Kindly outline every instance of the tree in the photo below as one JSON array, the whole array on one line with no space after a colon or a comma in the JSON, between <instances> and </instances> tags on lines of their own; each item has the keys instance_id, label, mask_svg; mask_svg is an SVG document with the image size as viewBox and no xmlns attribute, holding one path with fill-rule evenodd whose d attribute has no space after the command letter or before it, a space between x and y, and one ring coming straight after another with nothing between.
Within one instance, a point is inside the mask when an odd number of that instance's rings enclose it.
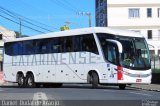
<instances>
[{"instance_id":1,"label":"tree","mask_svg":"<svg viewBox=\"0 0 160 106\"><path fill-rule=\"evenodd\" d=\"M21 34L17 31L15 31L16 35L16 38L20 38L21 36Z\"/></svg>"}]
</instances>

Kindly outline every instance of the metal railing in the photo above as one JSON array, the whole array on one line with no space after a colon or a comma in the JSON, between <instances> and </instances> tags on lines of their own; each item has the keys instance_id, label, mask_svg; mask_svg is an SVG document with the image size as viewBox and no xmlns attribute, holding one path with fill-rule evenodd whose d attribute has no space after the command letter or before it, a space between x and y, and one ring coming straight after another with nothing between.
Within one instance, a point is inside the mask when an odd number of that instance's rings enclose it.
<instances>
[{"instance_id":1,"label":"metal railing","mask_svg":"<svg viewBox=\"0 0 160 106\"><path fill-rule=\"evenodd\" d=\"M157 56L151 56L151 65L152 69L160 69L160 56L156 55Z\"/></svg>"}]
</instances>

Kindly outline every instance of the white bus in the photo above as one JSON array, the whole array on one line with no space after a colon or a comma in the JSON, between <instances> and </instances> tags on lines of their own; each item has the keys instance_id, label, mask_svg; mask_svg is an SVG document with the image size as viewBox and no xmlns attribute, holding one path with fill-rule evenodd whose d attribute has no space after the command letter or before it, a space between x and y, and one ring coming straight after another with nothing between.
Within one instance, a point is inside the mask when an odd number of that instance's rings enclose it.
<instances>
[{"instance_id":1,"label":"white bus","mask_svg":"<svg viewBox=\"0 0 160 106\"><path fill-rule=\"evenodd\" d=\"M151 68L149 51L148 46L144 37L140 34L129 31L122 30L109 28L93 27L95 28L87 28L71 30L67 31L55 32L46 34L23 38L18 38L12 41L5 42L4 47L4 80L11 82L17 82L20 87L34 87L40 84L52 84L60 87L64 83L91 83L93 88L97 88L99 84L118 84L120 89L125 89L126 84L133 84L138 83L149 84L151 81Z\"/></svg>"}]
</instances>

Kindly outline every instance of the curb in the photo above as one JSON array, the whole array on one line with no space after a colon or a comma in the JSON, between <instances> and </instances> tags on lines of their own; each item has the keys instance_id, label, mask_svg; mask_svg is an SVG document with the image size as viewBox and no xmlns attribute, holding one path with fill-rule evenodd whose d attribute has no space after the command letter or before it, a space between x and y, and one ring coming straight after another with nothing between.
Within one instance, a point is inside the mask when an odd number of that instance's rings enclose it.
<instances>
[{"instance_id":1,"label":"curb","mask_svg":"<svg viewBox=\"0 0 160 106\"><path fill-rule=\"evenodd\" d=\"M160 90L156 89L148 88L147 90L147 88L135 87L129 86L127 87L134 88L142 90L151 91L160 92Z\"/></svg>"},{"instance_id":2,"label":"curb","mask_svg":"<svg viewBox=\"0 0 160 106\"><path fill-rule=\"evenodd\" d=\"M5 81L2 83L0 81L0 85L1 87L4 86L17 86L17 84L15 83L13 83Z\"/></svg>"}]
</instances>

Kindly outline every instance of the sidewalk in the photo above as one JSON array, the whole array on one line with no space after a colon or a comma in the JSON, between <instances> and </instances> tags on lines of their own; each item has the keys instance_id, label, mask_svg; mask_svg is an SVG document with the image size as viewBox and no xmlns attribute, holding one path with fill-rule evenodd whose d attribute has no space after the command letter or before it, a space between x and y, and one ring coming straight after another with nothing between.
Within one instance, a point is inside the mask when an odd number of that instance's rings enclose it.
<instances>
[{"instance_id":1,"label":"sidewalk","mask_svg":"<svg viewBox=\"0 0 160 106\"><path fill-rule=\"evenodd\" d=\"M160 92L160 84L134 84L130 86L129 87L145 90L154 91Z\"/></svg>"}]
</instances>

